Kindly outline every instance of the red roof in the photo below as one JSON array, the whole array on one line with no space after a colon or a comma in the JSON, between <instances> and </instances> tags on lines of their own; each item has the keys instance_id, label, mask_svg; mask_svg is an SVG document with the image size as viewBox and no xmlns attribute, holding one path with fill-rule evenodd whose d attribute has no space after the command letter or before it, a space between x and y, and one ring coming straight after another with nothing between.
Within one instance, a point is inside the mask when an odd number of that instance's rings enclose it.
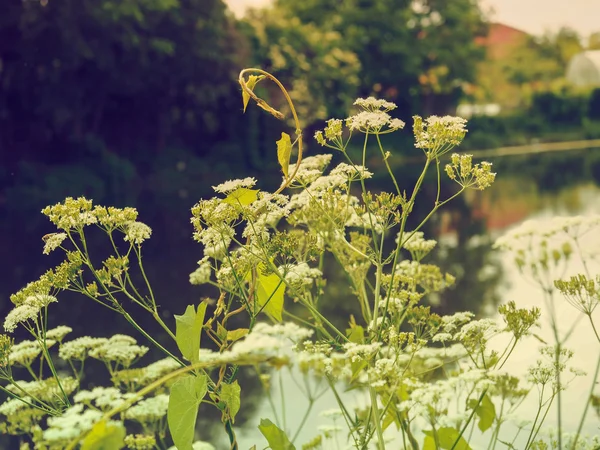
<instances>
[{"instance_id":1,"label":"red roof","mask_svg":"<svg viewBox=\"0 0 600 450\"><path fill-rule=\"evenodd\" d=\"M492 59L500 59L506 56L517 46L523 43L528 36L526 32L523 31L510 26L499 23L490 23L489 28L488 35L484 37L480 37L476 39L477 43L484 46L488 49L488 56Z\"/></svg>"}]
</instances>

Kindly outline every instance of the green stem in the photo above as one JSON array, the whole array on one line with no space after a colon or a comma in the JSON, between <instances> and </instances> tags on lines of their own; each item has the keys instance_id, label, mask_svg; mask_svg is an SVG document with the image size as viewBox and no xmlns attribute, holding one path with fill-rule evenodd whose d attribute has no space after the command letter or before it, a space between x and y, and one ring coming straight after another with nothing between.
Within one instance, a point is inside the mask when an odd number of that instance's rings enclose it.
<instances>
[{"instance_id":1,"label":"green stem","mask_svg":"<svg viewBox=\"0 0 600 450\"><path fill-rule=\"evenodd\" d=\"M593 376L590 391L586 403L575 437L574 441L571 447L571 450L575 450L577 442L580 436L581 431L583 427L589 406L592 400L593 395L597 380L600 370L600 355L599 355Z\"/></svg>"},{"instance_id":2,"label":"green stem","mask_svg":"<svg viewBox=\"0 0 600 450\"><path fill-rule=\"evenodd\" d=\"M369 375L369 391L371 402L371 407L373 414L373 424L377 434L378 443L376 447L380 450L385 450L385 445L379 412L377 396L375 389L372 385L371 380Z\"/></svg>"},{"instance_id":3,"label":"green stem","mask_svg":"<svg viewBox=\"0 0 600 450\"><path fill-rule=\"evenodd\" d=\"M473 418L475 414L477 409L483 400L483 399L487 392L486 388L479 397L478 401L461 430L457 438L453 444L450 450L454 450L458 444L460 440L467 428L469 424Z\"/></svg>"}]
</instances>

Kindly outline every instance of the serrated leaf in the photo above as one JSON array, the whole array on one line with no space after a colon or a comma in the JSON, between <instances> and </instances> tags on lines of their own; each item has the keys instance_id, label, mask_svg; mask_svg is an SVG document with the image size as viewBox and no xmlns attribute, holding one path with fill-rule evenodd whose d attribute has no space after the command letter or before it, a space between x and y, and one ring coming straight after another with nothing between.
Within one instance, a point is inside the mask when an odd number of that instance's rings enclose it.
<instances>
[{"instance_id":1,"label":"serrated leaf","mask_svg":"<svg viewBox=\"0 0 600 450\"><path fill-rule=\"evenodd\" d=\"M249 330L246 328L239 328L241 329L231 330L227 332L227 340L230 341L236 341L242 338L248 334Z\"/></svg>"},{"instance_id":2,"label":"serrated leaf","mask_svg":"<svg viewBox=\"0 0 600 450\"><path fill-rule=\"evenodd\" d=\"M220 400L226 404L229 410L229 415L233 424L235 417L239 411L241 403L240 395L241 393L241 389L236 379L233 384L222 384L220 394Z\"/></svg>"},{"instance_id":3,"label":"serrated leaf","mask_svg":"<svg viewBox=\"0 0 600 450\"><path fill-rule=\"evenodd\" d=\"M475 399L471 399L468 404L471 409L475 408L475 412L479 418L478 428L483 432L487 430L492 426L494 421L496 417L495 406L487 394L483 396L482 400L478 406L478 401Z\"/></svg>"},{"instance_id":4,"label":"serrated leaf","mask_svg":"<svg viewBox=\"0 0 600 450\"><path fill-rule=\"evenodd\" d=\"M264 78L264 76L262 76L250 75L247 81L246 82L246 86L252 91L253 91L256 85L260 80ZM243 111L245 112L250 99L250 95L243 89L242 88L243 106Z\"/></svg>"},{"instance_id":5,"label":"serrated leaf","mask_svg":"<svg viewBox=\"0 0 600 450\"><path fill-rule=\"evenodd\" d=\"M230 193L223 201L228 204L235 205L247 206L256 201L259 190L254 190L246 188L241 187Z\"/></svg>"},{"instance_id":6,"label":"serrated leaf","mask_svg":"<svg viewBox=\"0 0 600 450\"><path fill-rule=\"evenodd\" d=\"M441 449L450 450L450 449L457 450L472 450L471 448L462 435L459 439L460 432L454 428L450 427L444 427L437 430L437 435L439 443ZM423 432L427 437L431 437L433 441L433 430L424 430ZM427 438L424 444L424 449L427 442ZM431 448L435 450L435 439L434 442L434 447Z\"/></svg>"},{"instance_id":7,"label":"serrated leaf","mask_svg":"<svg viewBox=\"0 0 600 450\"><path fill-rule=\"evenodd\" d=\"M261 264L257 269L257 277L255 281L255 296L258 306L257 310L262 310L277 321L281 322L284 302L285 285L277 274L272 273L268 275L263 274L265 267ZM252 277L252 273L250 271L246 277L246 281L250 281Z\"/></svg>"},{"instance_id":8,"label":"serrated leaf","mask_svg":"<svg viewBox=\"0 0 600 450\"><path fill-rule=\"evenodd\" d=\"M81 450L118 450L124 447L124 439L126 435L126 429L121 425L112 423L108 425L106 421L102 420L95 424L82 443Z\"/></svg>"},{"instance_id":9,"label":"serrated leaf","mask_svg":"<svg viewBox=\"0 0 600 450\"><path fill-rule=\"evenodd\" d=\"M178 450L192 450L196 420L199 406L207 391L207 379L205 375L193 376L188 375L177 380L171 387L167 415L167 419L171 435L174 443Z\"/></svg>"},{"instance_id":10,"label":"serrated leaf","mask_svg":"<svg viewBox=\"0 0 600 450\"><path fill-rule=\"evenodd\" d=\"M189 305L183 315L175 315L176 325L176 343L184 358L193 363L198 362L201 336L201 332L204 320L207 304L203 302L198 307L197 312L193 305Z\"/></svg>"},{"instance_id":11,"label":"serrated leaf","mask_svg":"<svg viewBox=\"0 0 600 450\"><path fill-rule=\"evenodd\" d=\"M291 155L292 145L290 136L286 133L282 132L280 140L276 141L277 147L277 153L278 161L282 169L282 171L286 179L288 178L289 174L289 164Z\"/></svg>"},{"instance_id":12,"label":"serrated leaf","mask_svg":"<svg viewBox=\"0 0 600 450\"><path fill-rule=\"evenodd\" d=\"M295 450L295 446L289 441L289 439L284 431L280 429L268 419L261 419L260 425L258 427L260 431L267 440L272 450Z\"/></svg>"}]
</instances>

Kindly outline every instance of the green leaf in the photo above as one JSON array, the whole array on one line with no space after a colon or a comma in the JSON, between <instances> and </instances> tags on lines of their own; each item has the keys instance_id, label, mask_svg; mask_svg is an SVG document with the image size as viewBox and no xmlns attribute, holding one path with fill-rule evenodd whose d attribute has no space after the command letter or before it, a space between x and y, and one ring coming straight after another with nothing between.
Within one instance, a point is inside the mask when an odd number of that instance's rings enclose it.
<instances>
[{"instance_id":1,"label":"green leaf","mask_svg":"<svg viewBox=\"0 0 600 450\"><path fill-rule=\"evenodd\" d=\"M425 438L422 450L437 450L436 448L435 441L433 437L429 435L426 435Z\"/></svg>"},{"instance_id":2,"label":"green leaf","mask_svg":"<svg viewBox=\"0 0 600 450\"><path fill-rule=\"evenodd\" d=\"M222 325L219 323L217 323L217 331L216 333L218 338L224 341L227 339L228 332L226 328Z\"/></svg>"},{"instance_id":3,"label":"green leaf","mask_svg":"<svg viewBox=\"0 0 600 450\"><path fill-rule=\"evenodd\" d=\"M478 401L475 399L471 399L468 404L471 409L475 408L475 412L479 418L478 428L483 432L484 432L492 426L494 421L496 417L495 406L487 394L483 396L482 400L478 406Z\"/></svg>"},{"instance_id":4,"label":"green leaf","mask_svg":"<svg viewBox=\"0 0 600 450\"><path fill-rule=\"evenodd\" d=\"M365 335L363 326L355 325L346 330L347 338L348 336L349 341L358 344L363 344L365 341Z\"/></svg>"},{"instance_id":5,"label":"green leaf","mask_svg":"<svg viewBox=\"0 0 600 450\"><path fill-rule=\"evenodd\" d=\"M177 380L171 387L167 415L167 419L171 435L174 443L178 450L192 450L192 446L197 415L198 408L207 391L207 380L206 375L193 376L187 375Z\"/></svg>"},{"instance_id":6,"label":"green leaf","mask_svg":"<svg viewBox=\"0 0 600 450\"><path fill-rule=\"evenodd\" d=\"M227 340L230 341L236 341L242 338L248 334L249 330L250 329L244 328L239 328L241 329L231 330L227 332Z\"/></svg>"},{"instance_id":7,"label":"green leaf","mask_svg":"<svg viewBox=\"0 0 600 450\"><path fill-rule=\"evenodd\" d=\"M240 397L241 389L236 379L233 384L222 384L220 394L220 400L226 404L229 410L229 415L233 423L236 415L239 411L241 403Z\"/></svg>"},{"instance_id":8,"label":"green leaf","mask_svg":"<svg viewBox=\"0 0 600 450\"><path fill-rule=\"evenodd\" d=\"M282 314L284 302L285 285L278 275L273 273L268 275L264 274L265 267L262 263L257 269L258 276L255 282L255 291L257 303L260 309L276 320L282 322ZM246 281L251 281L252 274L250 271L246 277Z\"/></svg>"},{"instance_id":9,"label":"green leaf","mask_svg":"<svg viewBox=\"0 0 600 450\"><path fill-rule=\"evenodd\" d=\"M235 205L247 206L256 201L259 190L254 190L246 188L241 187L230 193L223 201L228 204Z\"/></svg>"},{"instance_id":10,"label":"green leaf","mask_svg":"<svg viewBox=\"0 0 600 450\"><path fill-rule=\"evenodd\" d=\"M272 450L295 450L295 446L290 442L285 432L280 429L268 419L261 419L261 422L258 428L263 435L267 440Z\"/></svg>"},{"instance_id":11,"label":"green leaf","mask_svg":"<svg viewBox=\"0 0 600 450\"><path fill-rule=\"evenodd\" d=\"M201 334L207 304L203 302L198 307L196 312L194 305L189 305L183 315L175 315L176 325L176 342L183 356L189 361L194 363L199 361L199 354Z\"/></svg>"},{"instance_id":12,"label":"green leaf","mask_svg":"<svg viewBox=\"0 0 600 450\"><path fill-rule=\"evenodd\" d=\"M102 420L95 424L90 432L86 437L82 443L81 450L117 450L124 447L124 439L126 435L126 429L121 425L112 423L108 425L106 421Z\"/></svg>"},{"instance_id":13,"label":"green leaf","mask_svg":"<svg viewBox=\"0 0 600 450\"><path fill-rule=\"evenodd\" d=\"M264 306L264 311L275 319L280 322L282 321L282 315L284 300L285 285L277 274L264 275L260 273L257 280L257 299L258 303L261 308Z\"/></svg>"},{"instance_id":14,"label":"green leaf","mask_svg":"<svg viewBox=\"0 0 600 450\"><path fill-rule=\"evenodd\" d=\"M253 91L256 85L260 80L264 78L264 76L262 76L250 75L247 81L246 82L246 86L252 91ZM242 88L243 105L243 109L245 113L247 106L250 99L250 95L244 90Z\"/></svg>"},{"instance_id":15,"label":"green leaf","mask_svg":"<svg viewBox=\"0 0 600 450\"><path fill-rule=\"evenodd\" d=\"M454 445L454 450L472 450L466 441L461 435L459 439L460 433L454 428L448 427L444 427L437 430L437 434L439 441L440 449L451 450ZM424 450L431 448L432 450L436 448L432 430L424 430L423 433L433 441L433 447L426 447L425 445L431 445L427 438L424 442Z\"/></svg>"},{"instance_id":16,"label":"green leaf","mask_svg":"<svg viewBox=\"0 0 600 450\"><path fill-rule=\"evenodd\" d=\"M290 136L286 133L282 131L281 140L276 141L277 147L277 157L283 173L286 179L288 178L289 174L288 169L291 155L292 145Z\"/></svg>"}]
</instances>

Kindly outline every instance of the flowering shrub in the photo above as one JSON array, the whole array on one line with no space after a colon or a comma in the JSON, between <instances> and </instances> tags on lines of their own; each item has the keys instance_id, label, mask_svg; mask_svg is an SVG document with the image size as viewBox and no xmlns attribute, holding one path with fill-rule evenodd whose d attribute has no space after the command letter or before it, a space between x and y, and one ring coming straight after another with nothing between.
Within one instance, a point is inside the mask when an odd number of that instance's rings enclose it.
<instances>
[{"instance_id":1,"label":"flowering shrub","mask_svg":"<svg viewBox=\"0 0 600 450\"><path fill-rule=\"evenodd\" d=\"M500 319L476 319L469 311L441 317L426 306L427 296L445 290L455 282L453 276L424 261L437 245L420 230L437 210L468 189L484 190L495 181L489 162L473 163L471 155L452 154L444 172L458 186L453 196L441 198L442 158L460 144L467 131L465 120L453 117L414 118L415 146L424 152L425 164L411 192L401 190L388 161L392 154L384 149L379 135L403 130L405 123L390 116L396 105L372 98L356 100L357 114L343 121L334 118L314 136L318 144L339 153L346 160L330 169L332 153L303 158L303 138L294 107L284 87L269 73L251 68L239 74L245 108L251 99L276 117L283 116L252 91L261 80L275 81L288 101L296 127L294 140L285 132L277 143L277 156L284 178L277 192L260 191L254 178L227 181L214 187L215 197L199 201L192 209L193 238L202 244L203 254L189 282L214 287L220 294L209 311L208 302L192 305L175 318L175 330L163 321L143 264L142 247L153 232L139 220L136 209L94 206L91 200L69 198L42 211L58 231L45 237L44 253L64 251L65 261L10 297L15 306L3 322L7 334L22 326L32 339L16 343L7 335L0 335L0 389L10 398L0 405L1 432L21 436L22 448L55 449L167 449L172 444L179 450L215 448L194 438L199 404L212 405L221 418L231 449L238 449L235 420L244 402L238 378L239 366L255 366L267 388L270 371L292 366L306 377L324 380L337 399L340 408L326 413L339 423L322 429L302 449L328 448L334 438L344 437L352 448L469 449L475 429L495 448L498 443L513 449L516 437L506 435L505 426L533 387L538 387L539 407L533 422L519 425L516 433L528 436L520 448L537 449L566 444L559 426L558 437L543 437L540 430L551 405L578 371L567 368L572 353L564 347L565 339L557 334L555 345L545 346L524 381L501 370L520 342L531 334L542 314L539 308L521 309L512 301L499 308ZM591 320L598 298L598 280L588 273L562 280L552 272L574 255L574 247L566 242L556 246L551 234L533 243L534 232L515 231L497 245L514 251L517 265L541 285L549 296L558 291ZM125 335L71 338L68 325L48 326L48 310L64 290L74 291L123 316L132 326L137 338ZM321 311L329 296L324 277L325 254L330 254L343 269L361 314L349 319L347 329L339 329ZM427 216L411 231L405 227L430 167L436 172L437 196ZM372 140L396 190L373 193L367 187L373 173L364 165ZM300 429L290 431L264 418L258 427L272 450L294 449ZM178 346L176 355L142 328L130 313L133 304L152 316ZM104 363L113 385L84 389L85 363L92 358ZM101 230L112 253L103 261L93 260L88 251L88 235ZM338 392L340 385L366 393L364 403L349 407ZM364 137L362 161L353 161L347 152L348 144L357 133ZM138 364L151 345L164 352L165 358L142 367ZM581 429L567 442L571 448L598 448L579 436ZM570 236L585 225L568 223L556 228ZM234 329L228 323L233 316L244 316L247 327ZM498 349L489 343L501 334L508 337L506 347ZM312 412L315 396L308 388L309 406L301 425ZM139 271L145 286L135 286L132 273ZM591 390L587 405L599 403ZM293 300L294 313L284 306ZM523 248L509 243L525 241Z\"/></svg>"}]
</instances>

